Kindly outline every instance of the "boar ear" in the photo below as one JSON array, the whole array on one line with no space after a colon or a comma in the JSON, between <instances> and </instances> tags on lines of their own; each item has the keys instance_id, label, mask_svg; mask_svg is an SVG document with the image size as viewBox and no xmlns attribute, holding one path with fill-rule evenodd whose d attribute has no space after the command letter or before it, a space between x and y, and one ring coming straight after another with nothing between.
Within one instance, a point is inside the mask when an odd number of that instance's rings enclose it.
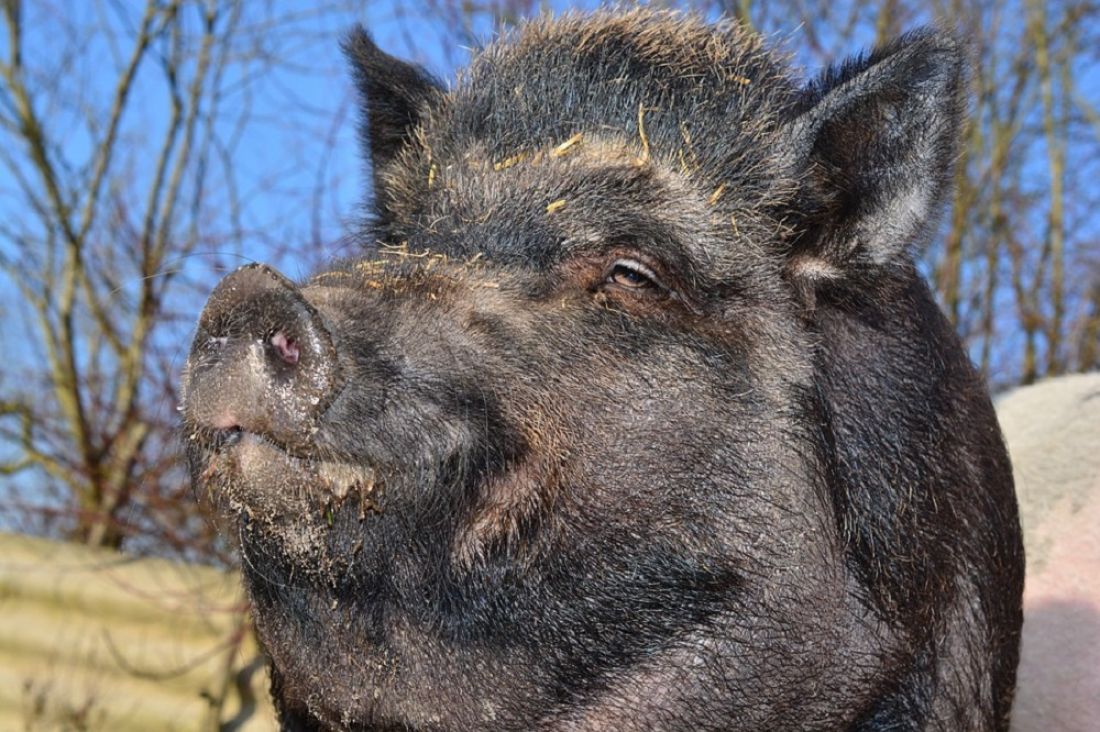
<instances>
[{"instance_id":1,"label":"boar ear","mask_svg":"<svg viewBox=\"0 0 1100 732\"><path fill-rule=\"evenodd\" d=\"M361 101L366 111L361 123L360 136L365 153L369 154L376 191L380 190L379 174L404 146L428 105L443 91L441 86L421 68L391 56L380 50L365 30L360 26L350 32L343 44L343 50L351 65Z\"/></svg>"},{"instance_id":2,"label":"boar ear","mask_svg":"<svg viewBox=\"0 0 1100 732\"><path fill-rule=\"evenodd\" d=\"M797 167L805 171L809 216L788 262L788 275L809 292L827 283L852 282L876 277L885 268L907 267L914 249L922 245L936 223L949 185L964 113L963 87L966 66L959 44L949 35L926 29L902 37L865 57L854 58L824 74L804 91L802 111L790 124Z\"/></svg>"}]
</instances>

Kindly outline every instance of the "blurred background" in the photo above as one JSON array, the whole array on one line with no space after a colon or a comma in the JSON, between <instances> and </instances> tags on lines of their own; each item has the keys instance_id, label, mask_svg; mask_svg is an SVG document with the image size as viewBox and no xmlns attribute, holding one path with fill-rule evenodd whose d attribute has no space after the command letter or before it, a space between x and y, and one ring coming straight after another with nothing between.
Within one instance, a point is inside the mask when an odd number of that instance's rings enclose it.
<instances>
[{"instance_id":1,"label":"blurred background","mask_svg":"<svg viewBox=\"0 0 1100 732\"><path fill-rule=\"evenodd\" d=\"M599 3L451 0L214 1L202 0L0 0L0 480L0 729L272 729L260 656L232 570L237 557L193 498L181 457L176 388L197 314L216 280L242 263L263 260L298 278L333 258L350 255L369 180L357 148L355 99L338 44L351 25L362 22L386 51L421 63L446 81L477 47L526 17ZM765 33L808 78L828 62L927 22L953 28L972 45L971 122L965 133L951 205L922 263L938 299L996 392L1058 374L1100 369L1100 5L1093 0L701 0L654 4L693 10L711 19L728 15Z\"/></svg>"}]
</instances>

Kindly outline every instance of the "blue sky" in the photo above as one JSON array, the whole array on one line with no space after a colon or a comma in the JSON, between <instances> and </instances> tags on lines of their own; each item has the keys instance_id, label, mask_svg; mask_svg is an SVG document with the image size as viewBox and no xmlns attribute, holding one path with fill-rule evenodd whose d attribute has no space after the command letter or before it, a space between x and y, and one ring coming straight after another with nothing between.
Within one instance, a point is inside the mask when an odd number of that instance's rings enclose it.
<instances>
[{"instance_id":1,"label":"blue sky","mask_svg":"<svg viewBox=\"0 0 1100 732\"><path fill-rule=\"evenodd\" d=\"M169 306L179 319L153 337L177 370L185 358L193 322L218 275L248 261L265 261L298 279L326 261L356 251L348 236L355 229L368 188L356 135L359 106L338 41L357 23L362 23L385 51L421 64L446 82L467 58L469 49L453 47L454 29L401 0L281 0L275 3L244 3L232 52L242 57L269 56L275 60L231 64L219 87L224 121L217 127L217 140L224 150L208 154L201 208L180 220L193 220L203 242L188 257L167 260L162 271L178 272ZM80 3L24 3L22 52L33 106L52 142L48 155L62 175L73 181L85 179L91 166L93 130L102 129L120 72L128 60L145 3L108 1ZM169 119L170 100L158 62L164 47L155 47L138 70L131 99L121 120L111 193L120 205L140 212ZM15 279L0 268L0 346L6 357L0 376L0 396L22 395L41 400L44 353L33 312L23 304ZM45 244L19 247L15 235L45 242L46 232L31 213L34 205L8 173L0 177L0 258L29 263L45 257ZM0 163L0 172L13 169L31 181L37 178L18 142L0 129L0 141L14 155ZM0 478L24 500L50 500L38 490L43 476L30 470L13 478ZM139 272L127 268L122 254L116 297L134 299ZM184 3L181 17L190 37L198 37L200 3ZM97 246L126 251L111 240L117 226L105 222ZM491 24L484 15L469 30L471 37L490 38ZM13 117L14 101L0 90L0 115ZM8 35L0 32L0 60L12 58ZM79 209L84 191L74 184L69 205ZM17 450L0 439L0 460L13 457ZM230 200L238 203L239 218L227 217ZM180 78L186 86L192 66L184 68Z\"/></svg>"},{"instance_id":2,"label":"blue sky","mask_svg":"<svg viewBox=\"0 0 1100 732\"><path fill-rule=\"evenodd\" d=\"M227 155L211 155L199 224L206 242L185 260L168 262L165 267L185 272L172 305L181 320L156 336L177 367L185 357L191 325L218 273L252 260L270 262L291 277L301 277L327 259L355 252L347 234L353 231L367 187L356 138L357 104L338 41L357 21L363 23L387 52L421 63L446 82L467 58L467 50L451 48L455 33L424 11L425 5L389 0L321 3L283 0L269 3L244 3L243 28L264 29L258 47L238 48L239 53L265 52L279 60L272 66L245 66L223 79L222 109L247 110L248 114L218 130ZM89 155L88 119L109 100L140 14L141 3L106 0L102 2L26 2L26 63L36 83L60 89L55 96L34 88L36 108L58 145L50 150L61 168L78 174L87 167ZM137 78L136 103L123 119L118 170L125 171L122 200L140 206L140 193L152 174L150 162L168 118L168 101L155 66L147 63ZM10 278L0 272L0 347L7 358L0 376L0 392L34 382L41 356L30 318ZM10 180L0 178L0 224L35 231L26 201ZM844 46L826 36L819 40L839 56L855 52L871 40L870 27ZM0 257L39 256L21 251L0 230ZM1084 94L1100 99L1100 75L1082 72ZM539 6L552 9L596 7L597 2L555 2ZM471 30L474 37L489 38L490 23L484 15ZM240 201L240 219L230 222L224 212L231 197ZM136 281L124 271L120 273L119 297L126 297ZM1043 181L1042 149L1031 160L1037 181ZM1072 211L1087 226L1097 226L1094 214ZM778 39L798 37L794 18ZM6 36L0 33L0 59L11 55ZM1081 175L1097 168L1095 159L1082 161ZM848 5L842 2L829 11L840 15ZM11 103L0 96L0 115ZM275 19L297 18L293 24L275 23ZM807 67L818 60L798 56ZM1016 349L1008 340L1002 347Z\"/></svg>"}]
</instances>

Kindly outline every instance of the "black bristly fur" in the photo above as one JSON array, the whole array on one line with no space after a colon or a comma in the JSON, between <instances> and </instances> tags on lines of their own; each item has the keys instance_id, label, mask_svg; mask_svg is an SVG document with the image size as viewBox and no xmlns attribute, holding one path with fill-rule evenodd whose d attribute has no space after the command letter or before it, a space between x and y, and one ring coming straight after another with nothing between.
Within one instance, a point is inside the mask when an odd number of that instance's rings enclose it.
<instances>
[{"instance_id":1,"label":"black bristly fur","mask_svg":"<svg viewBox=\"0 0 1100 732\"><path fill-rule=\"evenodd\" d=\"M852 59L832 69L804 89L792 127L797 157L808 167L805 177L816 184L823 204L794 247L793 262L798 272L823 279L852 280L859 287L874 281L882 268L903 267L934 230L949 183L963 120L965 65L960 47L950 35L927 30L907 34L868 55Z\"/></svg>"},{"instance_id":2,"label":"black bristly fur","mask_svg":"<svg viewBox=\"0 0 1100 732\"><path fill-rule=\"evenodd\" d=\"M385 192L384 173L388 166L404 146L412 130L419 124L421 116L429 105L442 94L441 86L422 69L384 53L362 28L357 28L344 40L343 49L351 64L362 103L367 110L360 131L360 139L368 153L376 192Z\"/></svg>"},{"instance_id":3,"label":"black bristly fur","mask_svg":"<svg viewBox=\"0 0 1100 732\"><path fill-rule=\"evenodd\" d=\"M744 29L645 9L534 21L482 51L448 92L414 67L385 55L359 30L344 44L366 104L364 142L374 170L374 217L362 236L367 253L296 285L256 265L225 278L203 315L183 383L192 479L239 521L245 579L272 663L273 691L285 729L415 730L1006 730L1014 685L1023 561L1009 466L984 386L913 264L939 215L962 122L964 62L950 34L921 30L826 72L802 89L758 37ZM293 340L301 363L284 357Z\"/></svg>"}]
</instances>

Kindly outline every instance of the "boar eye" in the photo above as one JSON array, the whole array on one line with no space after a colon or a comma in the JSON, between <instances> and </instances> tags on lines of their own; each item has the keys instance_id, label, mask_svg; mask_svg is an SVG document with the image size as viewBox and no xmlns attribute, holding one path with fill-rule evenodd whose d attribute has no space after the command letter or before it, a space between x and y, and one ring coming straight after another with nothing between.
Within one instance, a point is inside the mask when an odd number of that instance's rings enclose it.
<instances>
[{"instance_id":1,"label":"boar eye","mask_svg":"<svg viewBox=\"0 0 1100 732\"><path fill-rule=\"evenodd\" d=\"M635 260L629 259L619 259L614 262L608 270L605 276L605 283L632 290L657 290L662 289L659 284L655 273L648 267Z\"/></svg>"}]
</instances>

